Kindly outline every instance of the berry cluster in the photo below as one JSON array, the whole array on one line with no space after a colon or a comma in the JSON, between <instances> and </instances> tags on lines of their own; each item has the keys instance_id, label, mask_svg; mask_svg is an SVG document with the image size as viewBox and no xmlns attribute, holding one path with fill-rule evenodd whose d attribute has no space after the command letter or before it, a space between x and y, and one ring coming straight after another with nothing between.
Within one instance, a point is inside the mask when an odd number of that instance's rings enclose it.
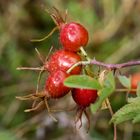
<instances>
[{"instance_id":1,"label":"berry cluster","mask_svg":"<svg viewBox=\"0 0 140 140\"><path fill-rule=\"evenodd\" d=\"M38 88L36 94L33 94L21 97L17 97L17 98L22 100L31 99L35 100L39 98L40 100L41 98L41 103L40 103L36 105L36 102L34 102L33 107L24 111L28 112L33 111L39 108L41 104L45 103L45 104L50 114L51 110L48 106L48 102L47 104L48 99L56 98L60 98L64 96L71 91L72 95L73 98L77 105L77 117L76 122L79 121L81 122L81 118L83 111L89 121L89 116L86 109L90 104L95 102L98 96L97 94L97 90L86 89L82 89L76 88L72 89L64 85L64 81L68 76L73 75L77 75L82 74L82 66L77 66L68 73L68 70L76 63L82 60L81 56L80 55L80 48L86 46L88 41L88 33L86 29L80 24L75 22L65 23L60 14L58 15L51 14L54 20L58 27L60 32L59 36L62 47L60 50L58 50L51 55L48 60L44 62L43 67L41 67L41 71L45 71L49 72L49 75L45 83L45 88L43 92L38 92Z\"/></svg>"}]
</instances>

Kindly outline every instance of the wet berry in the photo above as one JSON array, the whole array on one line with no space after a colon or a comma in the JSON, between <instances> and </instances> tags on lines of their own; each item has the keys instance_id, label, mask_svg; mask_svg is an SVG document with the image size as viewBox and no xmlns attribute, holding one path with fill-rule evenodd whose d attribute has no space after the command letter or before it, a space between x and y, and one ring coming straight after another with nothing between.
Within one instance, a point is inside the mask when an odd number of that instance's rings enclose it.
<instances>
[{"instance_id":1,"label":"wet berry","mask_svg":"<svg viewBox=\"0 0 140 140\"><path fill-rule=\"evenodd\" d=\"M67 50L76 52L77 51L78 51L81 46L86 46L86 45L88 41L88 33L86 29L80 24L78 23L73 22L66 24L62 24L60 30L60 41L63 47Z\"/></svg>"},{"instance_id":2,"label":"wet berry","mask_svg":"<svg viewBox=\"0 0 140 140\"><path fill-rule=\"evenodd\" d=\"M65 86L64 85L63 83L66 77L67 78L69 76L68 74L60 70L59 70L55 72L51 74L50 74L46 82L45 88L51 98L58 98L62 97L67 94L70 90L71 89Z\"/></svg>"},{"instance_id":3,"label":"wet berry","mask_svg":"<svg viewBox=\"0 0 140 140\"><path fill-rule=\"evenodd\" d=\"M46 64L45 66L48 71L52 73L58 70L61 70L65 72L74 64L80 61L81 61L81 59L79 55L73 52L62 50L58 50L60 51L57 51L53 54L52 55L49 60ZM76 67L72 70L70 74L80 74L81 70L81 66L78 66Z\"/></svg>"},{"instance_id":4,"label":"wet berry","mask_svg":"<svg viewBox=\"0 0 140 140\"><path fill-rule=\"evenodd\" d=\"M98 96L97 94L97 90L85 89L76 88L72 90L72 96L75 102L81 107L86 107L90 105L90 104L95 102Z\"/></svg>"}]
</instances>

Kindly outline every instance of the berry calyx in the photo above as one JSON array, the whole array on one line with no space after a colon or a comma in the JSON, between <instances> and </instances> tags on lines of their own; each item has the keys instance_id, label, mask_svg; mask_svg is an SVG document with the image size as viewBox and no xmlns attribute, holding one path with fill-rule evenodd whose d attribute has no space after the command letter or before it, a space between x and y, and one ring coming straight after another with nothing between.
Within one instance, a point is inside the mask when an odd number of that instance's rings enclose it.
<instances>
[{"instance_id":1,"label":"berry calyx","mask_svg":"<svg viewBox=\"0 0 140 140\"><path fill-rule=\"evenodd\" d=\"M77 52L80 48L82 46L86 46L86 45L88 41L88 32L81 24L73 22L65 24L63 24L61 25L60 32L60 41L63 47L67 50Z\"/></svg>"},{"instance_id":2,"label":"berry calyx","mask_svg":"<svg viewBox=\"0 0 140 140\"><path fill-rule=\"evenodd\" d=\"M47 61L44 67L51 73L52 73L58 70L61 70L65 72L73 65L78 62L82 60L81 59L79 55L73 52L71 52L64 50L61 50L57 51L53 54L52 55L48 61L48 63ZM71 74L80 74L81 70L81 66L78 66L74 68L70 73Z\"/></svg>"},{"instance_id":3,"label":"berry calyx","mask_svg":"<svg viewBox=\"0 0 140 140\"><path fill-rule=\"evenodd\" d=\"M98 96L97 94L97 90L85 89L76 88L72 90L72 96L75 102L81 107L88 107L90 104L95 102Z\"/></svg>"},{"instance_id":4,"label":"berry calyx","mask_svg":"<svg viewBox=\"0 0 140 140\"><path fill-rule=\"evenodd\" d=\"M137 89L138 84L140 81L140 73L136 73L132 75L131 78L131 88L133 89ZM131 93L135 93L137 92L131 91Z\"/></svg>"},{"instance_id":5,"label":"berry calyx","mask_svg":"<svg viewBox=\"0 0 140 140\"><path fill-rule=\"evenodd\" d=\"M59 98L65 96L70 90L71 89L65 86L64 85L63 83L65 79L66 78L70 75L68 74L67 73L60 70L57 71L49 75L48 80L47 78L45 88L48 93L51 99L52 98Z\"/></svg>"}]
</instances>

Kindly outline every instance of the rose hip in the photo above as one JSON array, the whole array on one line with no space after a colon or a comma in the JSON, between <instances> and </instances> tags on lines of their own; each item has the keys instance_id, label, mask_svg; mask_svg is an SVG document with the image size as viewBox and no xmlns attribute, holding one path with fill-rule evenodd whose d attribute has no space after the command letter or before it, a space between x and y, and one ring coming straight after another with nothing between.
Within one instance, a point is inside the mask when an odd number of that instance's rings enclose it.
<instances>
[{"instance_id":1,"label":"rose hip","mask_svg":"<svg viewBox=\"0 0 140 140\"><path fill-rule=\"evenodd\" d=\"M81 107L88 107L90 104L95 102L98 96L97 94L97 90L85 89L76 88L72 90L72 96L75 102Z\"/></svg>"},{"instance_id":2,"label":"rose hip","mask_svg":"<svg viewBox=\"0 0 140 140\"><path fill-rule=\"evenodd\" d=\"M60 51L57 51L53 54L52 55L48 61L47 63L46 61L45 68L51 73L52 73L58 70L61 70L65 72L74 64L80 61L81 61L81 59L79 55L73 52L71 52L63 50L58 50ZM81 66L78 66L76 67L72 70L70 74L80 74L81 70Z\"/></svg>"},{"instance_id":3,"label":"rose hip","mask_svg":"<svg viewBox=\"0 0 140 140\"><path fill-rule=\"evenodd\" d=\"M59 98L65 96L70 90L70 88L69 88L65 86L64 86L63 82L65 79L66 78L69 76L68 74L60 70L57 71L49 75L49 77L47 79L46 83L45 88L48 93L51 99L52 98Z\"/></svg>"},{"instance_id":4,"label":"rose hip","mask_svg":"<svg viewBox=\"0 0 140 140\"><path fill-rule=\"evenodd\" d=\"M79 47L85 46L86 46L86 45L88 41L88 32L81 24L74 22L70 22L72 23L62 24L61 23L60 32L60 41L63 47L67 50L76 52L77 51L81 48Z\"/></svg>"}]
</instances>

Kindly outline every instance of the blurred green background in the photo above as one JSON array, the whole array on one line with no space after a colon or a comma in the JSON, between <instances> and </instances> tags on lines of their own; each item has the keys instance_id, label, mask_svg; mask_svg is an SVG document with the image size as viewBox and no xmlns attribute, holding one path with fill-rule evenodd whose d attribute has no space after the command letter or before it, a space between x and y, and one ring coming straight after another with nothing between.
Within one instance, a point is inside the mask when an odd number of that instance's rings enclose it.
<instances>
[{"instance_id":1,"label":"blurred green background","mask_svg":"<svg viewBox=\"0 0 140 140\"><path fill-rule=\"evenodd\" d=\"M39 0L25 0L21 1L13 0L0 0L0 140L74 140L113 140L113 126L108 124L110 117L109 111L107 110L101 111L96 114L91 116L91 128L88 134L86 132L86 121L84 116L83 119L83 126L80 130L76 131L74 127L74 116L75 112L62 112L54 114L59 121L58 123L53 122L48 116L47 111L39 111L31 113L23 113L24 109L31 107L31 101L22 102L15 99L15 96L30 94L35 92L38 72L28 71L17 71L16 67L22 66L37 67L42 65L37 56L35 50L37 47L43 56L46 56L52 45L56 48L61 48L59 41L59 33L57 32L48 39L42 42L37 43L30 42L31 39L43 37L51 31L55 26L53 21L44 9L54 6L57 7L64 15L65 10L68 9L68 16L67 21L74 21L79 22L85 26L89 31L90 39L88 46L86 49L90 57L102 61L109 63L118 63L140 59L140 0ZM122 124L118 125L118 140L140 140L140 124L132 125L130 121ZM111 98L111 103L115 112L117 110L126 103L126 93L116 93ZM69 95L58 101L54 101L50 104L59 108L64 108L72 105L71 97ZM127 75L140 70L140 66L125 69L121 72ZM44 75L40 89L46 79L46 75Z\"/></svg>"}]
</instances>

